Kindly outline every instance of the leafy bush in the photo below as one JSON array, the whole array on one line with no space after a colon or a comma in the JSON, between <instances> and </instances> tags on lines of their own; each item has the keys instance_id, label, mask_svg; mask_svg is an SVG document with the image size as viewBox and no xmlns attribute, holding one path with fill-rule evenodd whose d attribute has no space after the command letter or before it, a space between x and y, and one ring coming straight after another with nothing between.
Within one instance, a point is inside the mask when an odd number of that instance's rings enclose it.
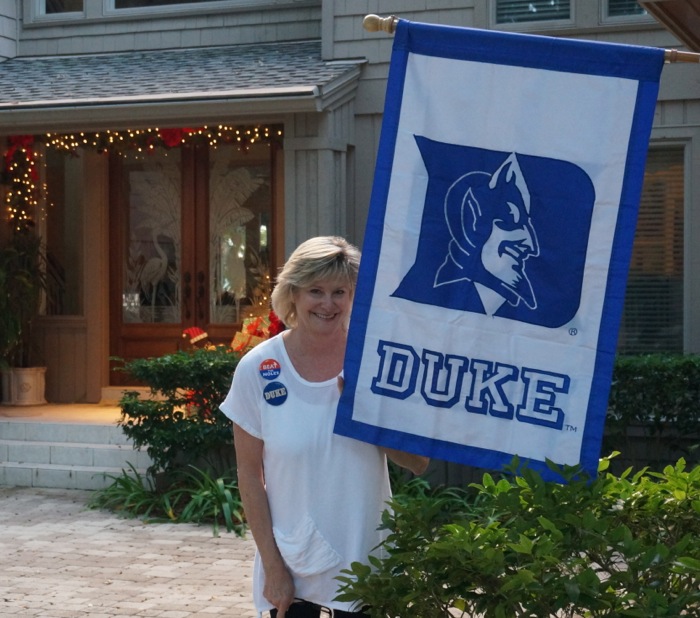
<instances>
[{"instance_id":1,"label":"leafy bush","mask_svg":"<svg viewBox=\"0 0 700 618\"><path fill-rule=\"evenodd\" d=\"M42 291L46 290L46 279L44 267L44 256L40 237L27 229L20 231L13 231L8 242L0 248L0 366L25 367L32 366L37 359L33 358L35 343L32 336L33 321L39 313Z\"/></svg>"},{"instance_id":2,"label":"leafy bush","mask_svg":"<svg viewBox=\"0 0 700 618\"><path fill-rule=\"evenodd\" d=\"M341 577L341 600L370 603L372 618L431 618L479 615L485 618L568 616L615 617L700 616L700 466L687 472L683 460L659 473L643 470L635 474L628 470L618 478L607 472L592 480L582 478L578 468L566 468L557 471L570 482L564 485L543 481L537 473L526 469L521 476L496 479L485 473L482 483L465 488L440 488L433 491L420 481L392 500L392 512L385 513L383 525L390 533L382 548L384 557L370 557L370 565L357 563Z\"/></svg>"},{"instance_id":3,"label":"leafy bush","mask_svg":"<svg viewBox=\"0 0 700 618\"><path fill-rule=\"evenodd\" d=\"M692 463L700 461L700 355L667 355L655 354L638 356L618 357L615 364L608 408L603 452L621 451L627 464L637 466L646 465L658 470L682 457Z\"/></svg>"},{"instance_id":4,"label":"leafy bush","mask_svg":"<svg viewBox=\"0 0 700 618\"><path fill-rule=\"evenodd\" d=\"M615 364L608 408L608 423L613 426L628 426L632 424L650 424L657 431L673 429L680 433L698 433L700 426L700 355L662 355L656 354L638 356L618 357Z\"/></svg>"},{"instance_id":5,"label":"leafy bush","mask_svg":"<svg viewBox=\"0 0 700 618\"><path fill-rule=\"evenodd\" d=\"M169 473L192 464L208 467L215 471L224 472L233 467L233 452L231 422L218 408L227 393L240 355L224 347L200 349L189 352L183 351L157 358L137 359L124 363L123 369L140 382L149 385L155 398L143 399L138 392L127 392L120 402L122 414L119 424L128 438L132 440L135 448L145 447L153 462L149 474L161 472Z\"/></svg>"},{"instance_id":6,"label":"leafy bush","mask_svg":"<svg viewBox=\"0 0 700 618\"><path fill-rule=\"evenodd\" d=\"M162 512L162 501L160 495L156 493L153 483L146 477L142 476L132 464L128 463L129 471L122 470L122 474L117 476L105 474L105 478L112 480L112 484L105 488L96 490L92 495L88 504L89 508L102 508L134 517L141 516L148 518L153 513Z\"/></svg>"},{"instance_id":7,"label":"leafy bush","mask_svg":"<svg viewBox=\"0 0 700 618\"><path fill-rule=\"evenodd\" d=\"M213 479L207 472L191 466L183 480L183 487L177 487L167 494L169 500L176 504L184 504L176 520L181 522L198 523L212 521L214 526L214 534L218 536L219 520L222 518L228 533L233 531L242 536L246 528L242 508L242 504L236 481L229 475ZM173 513L172 508L169 513Z\"/></svg>"},{"instance_id":8,"label":"leafy bush","mask_svg":"<svg viewBox=\"0 0 700 618\"><path fill-rule=\"evenodd\" d=\"M130 472L124 470L120 476L106 475L114 481L110 486L95 491L89 503L90 508L102 508L121 513L131 517L142 517L152 521L166 521L178 523L212 523L214 535L218 536L221 523L225 525L227 532L234 532L241 537L246 531L239 491L235 479L229 474L214 479L207 471L191 466L179 472L168 491L159 491L149 479L143 476L130 464Z\"/></svg>"}]
</instances>

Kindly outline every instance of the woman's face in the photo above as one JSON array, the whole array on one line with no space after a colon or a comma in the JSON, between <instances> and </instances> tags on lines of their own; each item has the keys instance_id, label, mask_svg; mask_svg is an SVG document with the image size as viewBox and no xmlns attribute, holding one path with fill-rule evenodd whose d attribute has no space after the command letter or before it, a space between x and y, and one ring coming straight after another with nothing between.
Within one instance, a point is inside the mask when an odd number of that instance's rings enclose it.
<instances>
[{"instance_id":1,"label":"woman's face","mask_svg":"<svg viewBox=\"0 0 700 618\"><path fill-rule=\"evenodd\" d=\"M339 329L346 329L351 308L352 300L352 293L350 288L345 282L336 280L320 280L307 287L296 290L293 294L297 318L297 328L306 332L323 335L328 335L337 333Z\"/></svg>"}]
</instances>

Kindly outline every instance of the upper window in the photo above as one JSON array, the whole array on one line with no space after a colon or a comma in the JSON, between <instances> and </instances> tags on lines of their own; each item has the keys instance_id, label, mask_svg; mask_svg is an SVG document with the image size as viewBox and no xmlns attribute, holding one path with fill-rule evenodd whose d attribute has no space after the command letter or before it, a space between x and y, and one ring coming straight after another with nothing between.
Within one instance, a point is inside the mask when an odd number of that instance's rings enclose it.
<instances>
[{"instance_id":1,"label":"upper window","mask_svg":"<svg viewBox=\"0 0 700 618\"><path fill-rule=\"evenodd\" d=\"M571 4L569 0L496 0L496 23L500 24L536 21L544 21L570 19L571 13Z\"/></svg>"},{"instance_id":2,"label":"upper window","mask_svg":"<svg viewBox=\"0 0 700 618\"><path fill-rule=\"evenodd\" d=\"M213 1L211 0L113 0L114 9L141 8L182 4L193 4ZM43 0L44 14L54 14L74 12L82 12L84 7L84 0Z\"/></svg>"},{"instance_id":3,"label":"upper window","mask_svg":"<svg viewBox=\"0 0 700 618\"><path fill-rule=\"evenodd\" d=\"M54 24L58 21L66 21L119 18L125 14L132 15L143 13L145 17L155 13L198 14L205 9L219 10L264 5L291 3L296 0L269 0L265 3L258 0L72 0L27 0L24 4L24 16L25 24L46 23Z\"/></svg>"},{"instance_id":4,"label":"upper window","mask_svg":"<svg viewBox=\"0 0 700 618\"><path fill-rule=\"evenodd\" d=\"M204 2L209 2L212 0L114 0L114 9L142 8L181 4L192 4Z\"/></svg>"},{"instance_id":5,"label":"upper window","mask_svg":"<svg viewBox=\"0 0 700 618\"><path fill-rule=\"evenodd\" d=\"M638 4L637 0L600 0L596 3L589 0L493 0L494 11L492 15L495 20L494 25L508 28L509 24L513 25L522 24L526 26L530 24L538 29L548 24L552 27L568 26L579 27L594 27L604 24L613 24L631 18L635 20L640 17L644 18L648 16L647 12Z\"/></svg>"},{"instance_id":6,"label":"upper window","mask_svg":"<svg viewBox=\"0 0 700 618\"><path fill-rule=\"evenodd\" d=\"M632 16L639 15L645 15L646 11L638 4L637 0L607 0L607 16L610 17Z\"/></svg>"},{"instance_id":7,"label":"upper window","mask_svg":"<svg viewBox=\"0 0 700 618\"><path fill-rule=\"evenodd\" d=\"M83 0L44 0L44 14L55 14L75 12L83 12Z\"/></svg>"}]
</instances>

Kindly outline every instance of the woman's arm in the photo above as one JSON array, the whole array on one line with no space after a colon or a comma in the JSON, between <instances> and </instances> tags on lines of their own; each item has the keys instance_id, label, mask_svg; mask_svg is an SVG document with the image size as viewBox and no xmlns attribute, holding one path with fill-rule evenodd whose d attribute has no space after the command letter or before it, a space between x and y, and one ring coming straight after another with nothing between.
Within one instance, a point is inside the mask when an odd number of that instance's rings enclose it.
<instances>
[{"instance_id":1,"label":"woman's arm","mask_svg":"<svg viewBox=\"0 0 700 618\"><path fill-rule=\"evenodd\" d=\"M289 606L293 601L295 592L293 580L275 542L269 505L265 488L263 462L263 441L251 435L239 426L234 424L234 441L236 454L239 490L246 519L255 541L262 563L265 574L265 583L263 593L266 599L278 609L278 617L283 618Z\"/></svg>"},{"instance_id":2,"label":"woman's arm","mask_svg":"<svg viewBox=\"0 0 700 618\"><path fill-rule=\"evenodd\" d=\"M421 456L406 452L386 447L381 447L382 450L391 461L417 475L423 474L426 470L431 460L427 457ZM340 393L342 393L344 385L344 377L338 376L337 382Z\"/></svg>"},{"instance_id":3,"label":"woman's arm","mask_svg":"<svg viewBox=\"0 0 700 618\"><path fill-rule=\"evenodd\" d=\"M414 474L419 475L424 473L429 465L430 459L427 457L414 454L386 447L382 447L383 451L391 461L400 466L409 470Z\"/></svg>"}]
</instances>

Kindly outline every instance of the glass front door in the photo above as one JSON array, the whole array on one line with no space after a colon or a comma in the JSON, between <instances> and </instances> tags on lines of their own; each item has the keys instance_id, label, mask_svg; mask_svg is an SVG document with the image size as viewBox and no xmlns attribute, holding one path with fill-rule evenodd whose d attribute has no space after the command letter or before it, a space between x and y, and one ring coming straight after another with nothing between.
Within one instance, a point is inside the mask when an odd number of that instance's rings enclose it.
<instances>
[{"instance_id":1,"label":"glass front door","mask_svg":"<svg viewBox=\"0 0 700 618\"><path fill-rule=\"evenodd\" d=\"M209 177L209 277L210 284L209 305L210 323L216 325L240 323L252 311L256 311L269 300L271 260L269 238L271 226L272 185L270 163L264 159L251 156L251 152L244 153L232 147L222 147L210 152Z\"/></svg>"},{"instance_id":2,"label":"glass front door","mask_svg":"<svg viewBox=\"0 0 700 618\"><path fill-rule=\"evenodd\" d=\"M126 324L180 324L182 311L182 223L183 219L182 196L181 158L180 151L161 151L156 152L146 160L126 161L122 167L122 190L128 204L126 223L127 244L122 273L122 321Z\"/></svg>"},{"instance_id":3,"label":"glass front door","mask_svg":"<svg viewBox=\"0 0 700 618\"><path fill-rule=\"evenodd\" d=\"M234 145L207 146L203 145L156 150L142 157L113 155L110 172L111 229L110 250L111 330L110 355L125 359L164 355L189 345L183 331L194 326L206 331L213 343L230 343L240 323L248 316L266 311L269 305L270 282L276 259L273 240L275 233L275 175L277 146L273 144L255 144L243 150ZM121 372L112 372L112 384L126 384L130 380Z\"/></svg>"}]
</instances>

